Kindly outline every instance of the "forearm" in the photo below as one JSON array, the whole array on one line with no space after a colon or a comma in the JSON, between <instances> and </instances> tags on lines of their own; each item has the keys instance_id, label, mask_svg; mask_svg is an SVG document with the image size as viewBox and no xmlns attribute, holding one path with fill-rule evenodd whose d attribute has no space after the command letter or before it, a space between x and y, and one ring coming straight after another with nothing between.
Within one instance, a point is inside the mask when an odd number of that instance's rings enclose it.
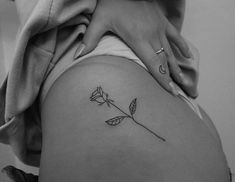
<instances>
[{"instance_id":1,"label":"forearm","mask_svg":"<svg viewBox=\"0 0 235 182\"><path fill-rule=\"evenodd\" d=\"M183 15L184 13L186 2L186 0L155 0L157 1L165 6L166 10L168 14L168 16L176 16L178 17Z\"/></svg>"}]
</instances>

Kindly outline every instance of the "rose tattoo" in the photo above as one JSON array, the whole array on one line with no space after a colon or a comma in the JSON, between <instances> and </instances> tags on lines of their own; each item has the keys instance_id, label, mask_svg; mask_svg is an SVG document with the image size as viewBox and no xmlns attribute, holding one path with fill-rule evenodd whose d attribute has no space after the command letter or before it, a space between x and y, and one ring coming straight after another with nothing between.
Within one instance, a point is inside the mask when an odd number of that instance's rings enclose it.
<instances>
[{"instance_id":1,"label":"rose tattoo","mask_svg":"<svg viewBox=\"0 0 235 182\"><path fill-rule=\"evenodd\" d=\"M150 129L136 120L134 117L137 107L137 98L133 99L129 106L129 114L121 109L116 105L114 104L114 100L110 99L108 94L104 92L101 86L98 86L95 91L93 91L90 97L90 101L98 103L100 106L104 104L107 104L108 107L113 107L122 112L124 114L121 116L117 116L106 121L105 121L108 125L112 126L116 126L120 124L120 123L124 121L124 119L130 118L134 123L143 128L162 141L167 141L162 137L160 136Z\"/></svg>"}]
</instances>

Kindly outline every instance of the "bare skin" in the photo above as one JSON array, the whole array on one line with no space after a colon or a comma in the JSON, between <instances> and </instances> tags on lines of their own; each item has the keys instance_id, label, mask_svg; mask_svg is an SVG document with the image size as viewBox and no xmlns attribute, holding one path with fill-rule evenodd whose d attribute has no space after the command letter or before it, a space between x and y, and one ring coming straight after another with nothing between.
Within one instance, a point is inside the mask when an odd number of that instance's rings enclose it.
<instances>
[{"instance_id":1,"label":"bare skin","mask_svg":"<svg viewBox=\"0 0 235 182\"><path fill-rule=\"evenodd\" d=\"M185 1L177 0L168 2L163 0L118 0L100 0L92 16L91 21L81 43L76 52L77 52L76 57L84 55L93 50L106 32L111 32L120 37L135 53L142 61L156 80L157 80L160 85L174 95L178 94L172 79L174 79L189 96L193 97L197 97L197 91L189 85L189 81L179 66L173 51L172 46L173 46L180 50L183 56L187 58L192 58L193 56L184 38L180 35L180 31L183 22L184 14ZM164 56L160 56L155 53L162 49L164 50ZM164 74L157 69L160 66L165 69Z\"/></svg>"},{"instance_id":2,"label":"bare skin","mask_svg":"<svg viewBox=\"0 0 235 182\"><path fill-rule=\"evenodd\" d=\"M99 182L119 182L123 181L134 182L140 182L144 181L153 182L159 181L164 182L229 182L229 172L218 134L213 124L206 114L202 111L204 119L200 120L184 101L169 94L156 82L148 72L131 61L123 58L108 56L99 56L84 60L61 76L52 87L42 107L43 146L40 170L39 182L60 181L71 181ZM104 98L112 100L114 105L109 106L106 102L102 104L97 102L96 91L99 85L103 92L109 94ZM119 123L109 119L125 115L133 113L133 117L125 118ZM142 124L145 128L137 124L134 120ZM135 97L136 103L130 106ZM163 140L152 133L164 138Z\"/></svg>"}]
</instances>

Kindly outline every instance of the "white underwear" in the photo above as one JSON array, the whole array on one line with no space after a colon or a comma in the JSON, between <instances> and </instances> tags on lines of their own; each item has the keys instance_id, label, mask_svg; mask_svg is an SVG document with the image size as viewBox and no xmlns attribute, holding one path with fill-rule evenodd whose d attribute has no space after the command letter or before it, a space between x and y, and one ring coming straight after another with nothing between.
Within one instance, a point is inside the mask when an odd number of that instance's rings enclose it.
<instances>
[{"instance_id":1,"label":"white underwear","mask_svg":"<svg viewBox=\"0 0 235 182\"><path fill-rule=\"evenodd\" d=\"M74 59L74 55L78 45L78 43L74 43L74 44L69 50L54 67L45 80L40 93L40 105L41 107L46 97L48 92L52 86L55 81L67 70L79 63L81 61L87 58L95 56L107 55L112 56L116 56L126 58L130 60L132 60L137 63L143 67L147 70L145 66L141 61L132 51L129 47L118 38L117 37L108 35L109 36L104 36L100 42L99 43L95 50L94 50L88 54L75 60ZM183 90L178 87L179 95L180 98L185 101L196 114L202 119L202 116L199 109L198 105L195 100L187 96L183 91ZM198 58L197 52L193 51L194 54L194 58ZM193 50L192 45L188 44L192 49Z\"/></svg>"}]
</instances>

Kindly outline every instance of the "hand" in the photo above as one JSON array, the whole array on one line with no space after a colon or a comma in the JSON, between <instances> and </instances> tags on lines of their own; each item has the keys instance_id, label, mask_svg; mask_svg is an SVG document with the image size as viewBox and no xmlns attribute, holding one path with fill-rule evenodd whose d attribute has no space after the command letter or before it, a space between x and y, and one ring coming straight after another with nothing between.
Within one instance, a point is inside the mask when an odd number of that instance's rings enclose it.
<instances>
[{"instance_id":1,"label":"hand","mask_svg":"<svg viewBox=\"0 0 235 182\"><path fill-rule=\"evenodd\" d=\"M186 85L187 81L177 63L171 48L170 43L177 47L185 58L190 58L192 55L187 44L173 25L167 20L156 1L141 1L119 0L100 0L92 17L92 20L84 36L83 43L85 48L81 55L86 54L94 49L97 45L101 38L107 31L111 31L121 38L135 53L140 58L152 75L166 90L178 96L178 92L172 79L173 78L184 90L184 85ZM163 47L164 52L157 54L155 53Z\"/></svg>"}]
</instances>

